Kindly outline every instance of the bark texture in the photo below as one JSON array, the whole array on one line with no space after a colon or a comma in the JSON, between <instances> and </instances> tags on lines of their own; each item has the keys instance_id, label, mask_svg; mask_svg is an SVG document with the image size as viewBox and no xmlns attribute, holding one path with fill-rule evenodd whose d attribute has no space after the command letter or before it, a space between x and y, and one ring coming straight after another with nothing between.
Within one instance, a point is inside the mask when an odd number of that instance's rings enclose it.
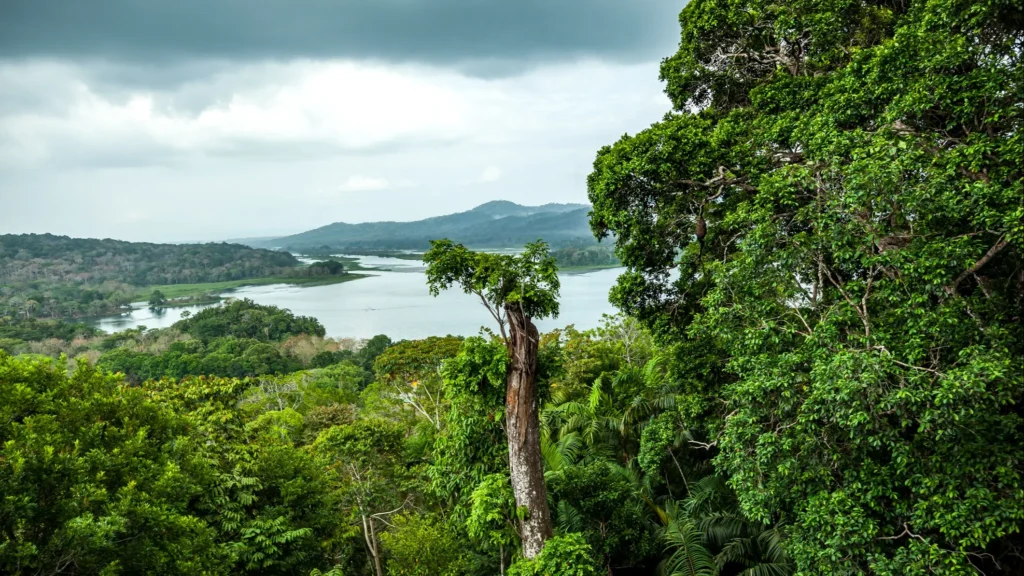
<instances>
[{"instance_id":1,"label":"bark texture","mask_svg":"<svg viewBox=\"0 0 1024 576\"><path fill-rule=\"evenodd\" d=\"M539 339L538 332L531 319L515 305L508 305L506 311L509 327L509 337L508 342L511 364L507 377L506 402L506 424L512 485L517 507L526 511L525 518L520 520L520 532L524 558L531 559L536 557L553 533L544 480L543 465L540 448L540 430L537 394L535 380Z\"/></svg>"}]
</instances>

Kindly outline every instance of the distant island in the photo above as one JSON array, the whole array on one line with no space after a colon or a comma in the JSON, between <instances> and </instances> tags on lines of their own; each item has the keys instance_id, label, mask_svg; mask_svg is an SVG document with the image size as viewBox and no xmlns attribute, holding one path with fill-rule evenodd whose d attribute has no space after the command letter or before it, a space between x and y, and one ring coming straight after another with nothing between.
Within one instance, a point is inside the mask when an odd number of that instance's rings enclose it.
<instances>
[{"instance_id":1,"label":"distant island","mask_svg":"<svg viewBox=\"0 0 1024 576\"><path fill-rule=\"evenodd\" d=\"M498 248L521 247L526 243L542 239L554 248L591 246L597 244L588 222L590 206L585 204L547 204L540 206L524 206L508 201L491 201L468 211L410 222L371 222L354 224L337 222L304 232L283 237L239 239L234 241L257 248L272 248L301 253L314 251L391 250L426 250L433 239L446 238L476 248Z\"/></svg>"}]
</instances>

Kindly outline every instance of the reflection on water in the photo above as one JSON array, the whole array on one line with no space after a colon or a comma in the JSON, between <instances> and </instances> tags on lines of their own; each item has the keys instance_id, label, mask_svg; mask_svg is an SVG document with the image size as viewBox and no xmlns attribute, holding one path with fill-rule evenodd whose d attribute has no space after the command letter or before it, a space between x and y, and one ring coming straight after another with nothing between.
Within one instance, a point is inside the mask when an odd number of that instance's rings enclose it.
<instances>
[{"instance_id":1,"label":"reflection on water","mask_svg":"<svg viewBox=\"0 0 1024 576\"><path fill-rule=\"evenodd\" d=\"M281 284L239 288L227 295L251 299L258 303L286 308L296 314L316 317L325 327L329 336L366 338L383 333L395 339L423 338L432 335L474 335L484 326L494 329L493 320L476 297L452 289L435 298L429 294L422 264L416 261L371 256L359 258L363 266L386 267L392 270L374 272L372 277L334 285L303 287ZM608 293L621 270L607 269L585 274L561 275L561 313L558 319L539 321L538 326L542 331L573 324L582 329L596 327L603 314L616 312L608 302ZM181 319L181 313L187 310L193 313L208 306L169 308L160 313L149 310L143 303L141 308L123 316L101 319L92 323L108 333L144 325L150 328L166 327Z\"/></svg>"},{"instance_id":2,"label":"reflection on water","mask_svg":"<svg viewBox=\"0 0 1024 576\"><path fill-rule=\"evenodd\" d=\"M148 328L167 328L182 318L182 312L188 311L191 315L207 307L220 305L218 304L208 304L196 306L186 306L155 309L149 308L146 302L133 303L133 310L129 313L118 315L83 320L107 332L114 332L144 326Z\"/></svg>"}]
</instances>

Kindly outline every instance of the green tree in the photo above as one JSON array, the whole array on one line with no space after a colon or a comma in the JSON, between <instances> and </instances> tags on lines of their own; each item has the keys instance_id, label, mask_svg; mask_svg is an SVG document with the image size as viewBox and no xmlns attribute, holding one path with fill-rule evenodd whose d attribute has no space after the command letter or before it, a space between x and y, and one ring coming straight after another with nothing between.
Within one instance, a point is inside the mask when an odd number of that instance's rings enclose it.
<instances>
[{"instance_id":1,"label":"green tree","mask_svg":"<svg viewBox=\"0 0 1024 576\"><path fill-rule=\"evenodd\" d=\"M380 536L383 546L389 557L387 568L388 574L392 576L462 576L465 572L465 548L451 528L431 518L419 515L401 514L392 518L392 528Z\"/></svg>"},{"instance_id":2,"label":"green tree","mask_svg":"<svg viewBox=\"0 0 1024 576\"><path fill-rule=\"evenodd\" d=\"M147 382L143 389L155 404L168 407L185 418L190 433L179 441L180 449L188 452L207 467L189 470L202 482L202 491L192 502L189 511L216 530L218 544L230 554L224 568L230 573L276 574L307 573L314 568L332 566L334 562L323 557L335 545L334 530L339 524L331 478L316 455L294 445L304 418L291 409L252 414L243 403L251 383L243 380L200 377Z\"/></svg>"},{"instance_id":3,"label":"green tree","mask_svg":"<svg viewBox=\"0 0 1024 576\"><path fill-rule=\"evenodd\" d=\"M222 306L207 308L174 324L174 328L204 341L230 336L241 338L257 339L263 341L280 341L292 335L305 334L322 337L326 334L324 327L314 318L295 315L288 311L274 306L264 306L247 299L230 301Z\"/></svg>"},{"instance_id":4,"label":"green tree","mask_svg":"<svg viewBox=\"0 0 1024 576\"><path fill-rule=\"evenodd\" d=\"M1024 21L1019 3L1006 1L788 2L694 0L682 10L680 50L661 65L674 110L664 120L599 152L588 182L596 234L615 234L617 254L627 268L612 293L613 301L683 349L702 378L687 381L688 391L711 398L699 421L719 469L734 487L741 511L751 520L769 525L785 518L790 539L785 544L801 573L1018 573L1024 510L1024 484L1020 465L1024 288L1024 203L1021 40Z\"/></svg>"},{"instance_id":5,"label":"green tree","mask_svg":"<svg viewBox=\"0 0 1024 576\"><path fill-rule=\"evenodd\" d=\"M228 573L231 552L218 544L217 531L190 511L190 504L209 488L202 479L212 471L188 437L188 421L162 403L154 401L147 392L82 364L69 376L48 359L13 358L0 351L0 505L0 571L10 574L60 574L72 569L84 573L160 573L165 574Z\"/></svg>"},{"instance_id":6,"label":"green tree","mask_svg":"<svg viewBox=\"0 0 1024 576\"><path fill-rule=\"evenodd\" d=\"M432 241L432 249L424 255L430 292L435 295L457 284L465 293L477 295L498 324L510 361L507 373L505 417L511 480L517 505L522 511L520 525L523 554L527 559L537 556L552 533L550 513L547 501L540 447L539 403L536 382L539 335L532 319L557 316L559 283L555 263L544 242L530 243L520 255L504 255L473 252L448 240Z\"/></svg>"},{"instance_id":7,"label":"green tree","mask_svg":"<svg viewBox=\"0 0 1024 576\"><path fill-rule=\"evenodd\" d=\"M404 430L397 424L380 419L357 420L352 424L333 427L324 430L311 445L311 449L332 472L340 500L349 520L360 526L376 576L383 576L383 551L381 547L380 534L390 516L404 510L409 502L402 488L408 477L403 456L404 446Z\"/></svg>"},{"instance_id":8,"label":"green tree","mask_svg":"<svg viewBox=\"0 0 1024 576\"><path fill-rule=\"evenodd\" d=\"M430 337L422 340L404 341L392 345L375 359L374 368L382 395L393 404L406 407L414 411L417 417L424 419L437 430L441 429L443 413L447 410L447 403L444 398L441 371L442 363L456 356L462 345L462 338L449 337Z\"/></svg>"},{"instance_id":9,"label":"green tree","mask_svg":"<svg viewBox=\"0 0 1024 576\"><path fill-rule=\"evenodd\" d=\"M784 576L793 572L792 562L783 548L781 530L775 526L767 526L751 521L738 511L736 501L722 478L712 474L694 482L687 498L679 503L672 501L666 504L667 523L662 530L662 537L671 553L664 563L666 573L672 576L695 576L702 574L709 576L731 575L752 576Z\"/></svg>"},{"instance_id":10,"label":"green tree","mask_svg":"<svg viewBox=\"0 0 1024 576\"><path fill-rule=\"evenodd\" d=\"M154 290L151 294L148 302L149 306L155 308L164 306L167 302L167 299L161 290Z\"/></svg>"}]
</instances>

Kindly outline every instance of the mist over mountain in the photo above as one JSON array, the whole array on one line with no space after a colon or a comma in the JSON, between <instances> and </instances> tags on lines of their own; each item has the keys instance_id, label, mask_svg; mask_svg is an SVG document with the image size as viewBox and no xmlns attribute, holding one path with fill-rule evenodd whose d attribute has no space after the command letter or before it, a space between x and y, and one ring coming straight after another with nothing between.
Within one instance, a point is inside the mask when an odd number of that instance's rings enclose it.
<instances>
[{"instance_id":1,"label":"mist over mountain","mask_svg":"<svg viewBox=\"0 0 1024 576\"><path fill-rule=\"evenodd\" d=\"M325 246L335 249L351 248L368 249L426 249L432 239L447 238L473 247L488 248L499 248L519 246L542 238L554 247L590 245L596 242L588 223L589 206L584 204L547 204L540 206L524 206L508 201L491 201L468 211L409 222L373 222L353 224L338 222L297 234L269 239L264 238L239 241L255 247L278 248L297 251Z\"/></svg>"}]
</instances>

